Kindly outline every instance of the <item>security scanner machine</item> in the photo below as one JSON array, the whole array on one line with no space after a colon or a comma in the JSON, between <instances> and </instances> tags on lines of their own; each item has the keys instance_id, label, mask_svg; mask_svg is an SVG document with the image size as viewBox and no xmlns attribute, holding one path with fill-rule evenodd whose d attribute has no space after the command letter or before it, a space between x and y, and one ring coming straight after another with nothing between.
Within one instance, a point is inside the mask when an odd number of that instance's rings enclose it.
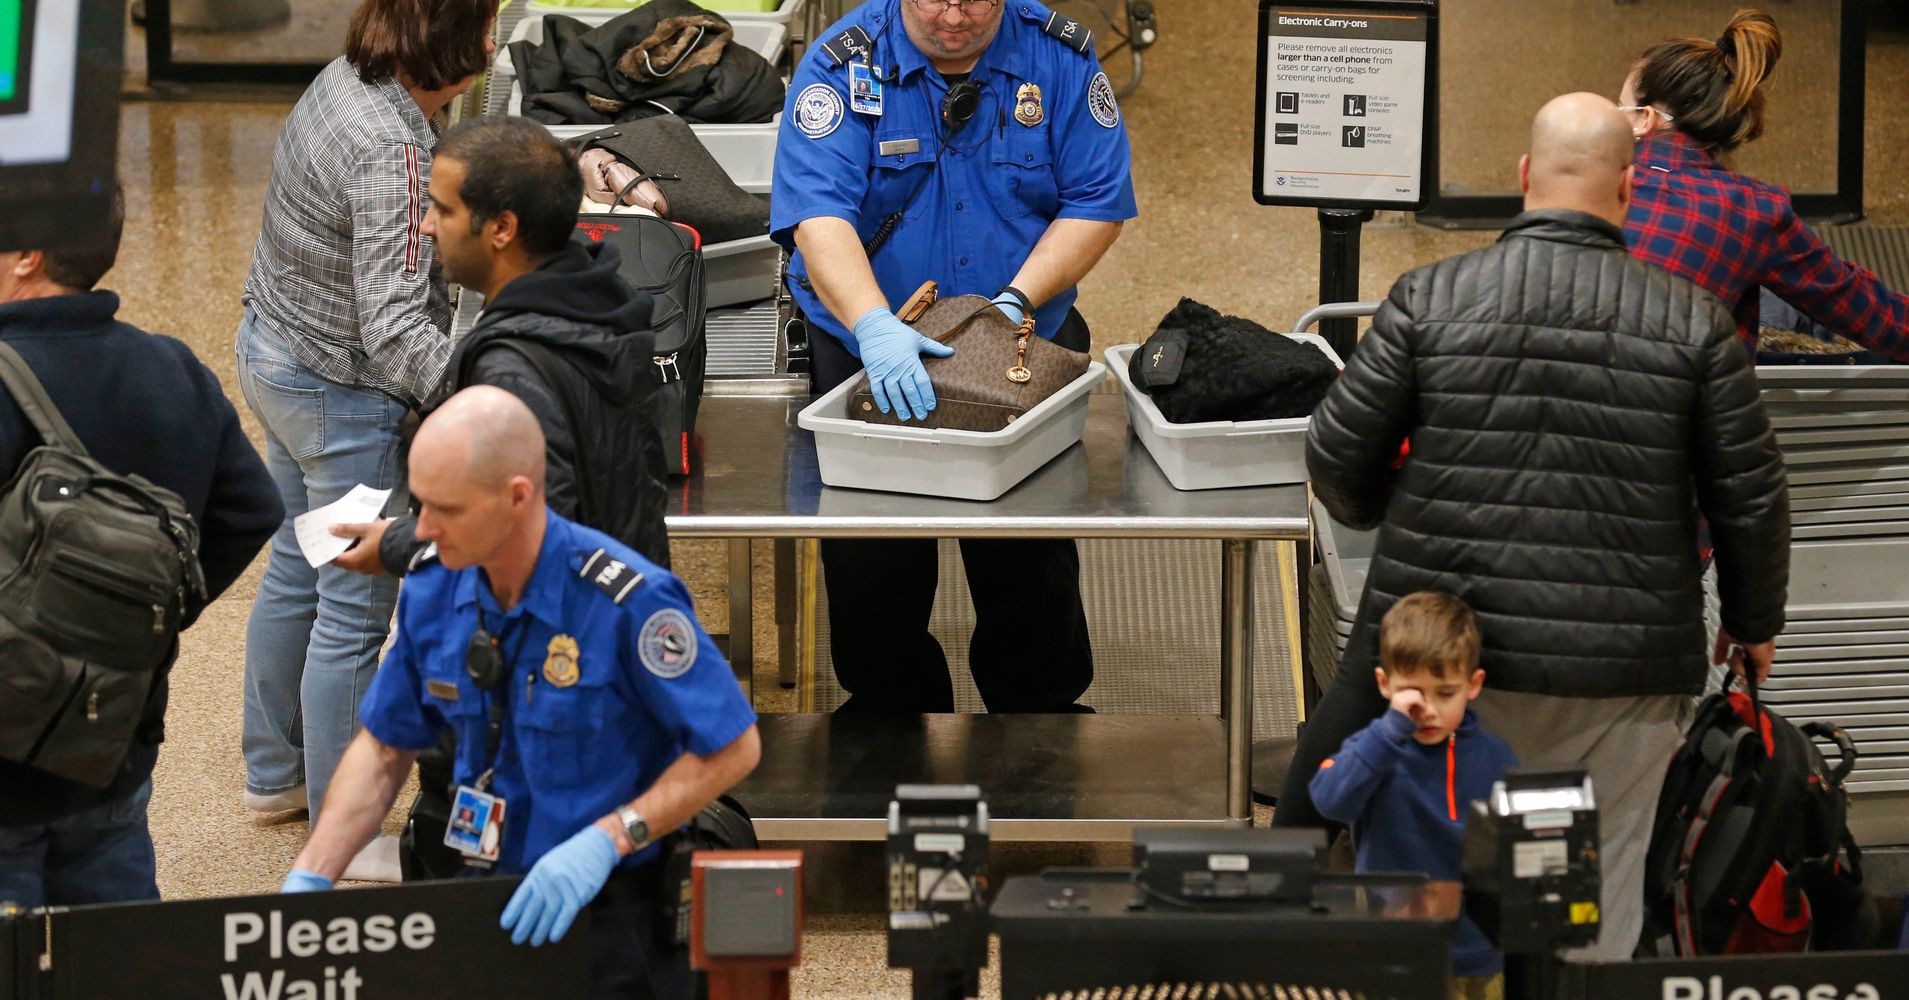
<instances>
[{"instance_id":1,"label":"security scanner machine","mask_svg":"<svg viewBox=\"0 0 1909 1000\"><path fill-rule=\"evenodd\" d=\"M898 787L889 808L887 854L889 905L888 966L911 969L915 1000L958 1000L979 995L979 971L988 961L988 808L976 785L905 785Z\"/></svg>"},{"instance_id":2,"label":"security scanner machine","mask_svg":"<svg viewBox=\"0 0 1909 1000\"><path fill-rule=\"evenodd\" d=\"M1446 996L1445 974L1460 904L1460 886L1414 876L1327 874L1319 863L1326 842L1318 831L1242 830L1144 833L1135 837L1133 869L1053 871L1006 881L991 911L1001 950L1002 997L1015 1000L1069 996L1134 996L1353 997L1440 1000Z\"/></svg>"}]
</instances>

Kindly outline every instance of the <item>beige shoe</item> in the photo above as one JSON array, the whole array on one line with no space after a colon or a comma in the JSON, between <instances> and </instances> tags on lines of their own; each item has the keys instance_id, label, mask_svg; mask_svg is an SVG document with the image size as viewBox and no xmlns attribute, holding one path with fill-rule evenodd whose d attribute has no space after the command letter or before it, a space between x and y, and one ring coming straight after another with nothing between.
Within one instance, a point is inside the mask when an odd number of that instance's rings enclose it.
<instances>
[{"instance_id":1,"label":"beige shoe","mask_svg":"<svg viewBox=\"0 0 1909 1000\"><path fill-rule=\"evenodd\" d=\"M402 881L399 838L389 834L379 834L356 855L341 875L341 880L397 883Z\"/></svg>"},{"instance_id":2,"label":"beige shoe","mask_svg":"<svg viewBox=\"0 0 1909 1000\"><path fill-rule=\"evenodd\" d=\"M304 782L283 791L267 794L260 794L246 791L243 796L244 807L251 811L265 813L276 813L294 811L305 811L308 807L308 798L307 787Z\"/></svg>"}]
</instances>

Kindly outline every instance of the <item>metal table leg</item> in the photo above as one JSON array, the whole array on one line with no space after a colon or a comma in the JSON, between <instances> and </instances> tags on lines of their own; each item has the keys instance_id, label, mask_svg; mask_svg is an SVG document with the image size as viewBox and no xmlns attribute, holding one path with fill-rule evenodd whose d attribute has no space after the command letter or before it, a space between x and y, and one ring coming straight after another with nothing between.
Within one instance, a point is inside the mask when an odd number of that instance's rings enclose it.
<instances>
[{"instance_id":1,"label":"metal table leg","mask_svg":"<svg viewBox=\"0 0 1909 1000\"><path fill-rule=\"evenodd\" d=\"M774 608L778 637L778 683L784 689L796 686L798 671L798 593L797 540L792 538L777 538L773 544L774 588L775 599Z\"/></svg>"},{"instance_id":2,"label":"metal table leg","mask_svg":"<svg viewBox=\"0 0 1909 1000\"><path fill-rule=\"evenodd\" d=\"M1250 825L1252 814L1251 780L1252 762L1253 550L1254 542L1246 539L1222 540L1221 595L1222 601L1221 710L1226 732L1227 817L1243 825Z\"/></svg>"},{"instance_id":3,"label":"metal table leg","mask_svg":"<svg viewBox=\"0 0 1909 1000\"><path fill-rule=\"evenodd\" d=\"M730 539L728 546L729 580L728 588L729 642L728 654L732 669L753 703L753 565L750 539Z\"/></svg>"},{"instance_id":4,"label":"metal table leg","mask_svg":"<svg viewBox=\"0 0 1909 1000\"><path fill-rule=\"evenodd\" d=\"M1300 724L1302 729L1317 698L1316 688L1306 662L1308 616L1310 605L1309 581L1314 549L1309 540L1292 542L1291 579L1287 579L1282 560L1281 587L1292 586L1294 598L1288 631L1293 656L1294 692L1298 703ZM1275 806L1296 749L1297 733L1293 737L1273 738L1255 743L1252 750L1253 762L1252 798L1257 803Z\"/></svg>"}]
</instances>

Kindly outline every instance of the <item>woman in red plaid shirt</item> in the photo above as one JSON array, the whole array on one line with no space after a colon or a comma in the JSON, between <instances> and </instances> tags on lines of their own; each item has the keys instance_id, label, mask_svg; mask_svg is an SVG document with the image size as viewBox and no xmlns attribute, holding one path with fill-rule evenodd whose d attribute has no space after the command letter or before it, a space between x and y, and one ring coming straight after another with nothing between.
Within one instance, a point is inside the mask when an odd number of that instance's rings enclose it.
<instances>
[{"instance_id":1,"label":"woman in red plaid shirt","mask_svg":"<svg viewBox=\"0 0 1909 1000\"><path fill-rule=\"evenodd\" d=\"M1727 169L1718 159L1762 135L1766 102L1761 87L1781 54L1781 38L1774 20L1760 11L1739 11L1716 41L1681 37L1647 49L1625 82L1618 102L1638 134L1633 202L1624 232L1633 255L1657 264L1715 294L1734 313L1739 335L1753 349L1759 328L1758 287L1766 287L1824 327L1899 361L1909 361L1909 298L1886 287L1871 271L1839 259L1796 215L1788 192Z\"/></svg>"}]
</instances>

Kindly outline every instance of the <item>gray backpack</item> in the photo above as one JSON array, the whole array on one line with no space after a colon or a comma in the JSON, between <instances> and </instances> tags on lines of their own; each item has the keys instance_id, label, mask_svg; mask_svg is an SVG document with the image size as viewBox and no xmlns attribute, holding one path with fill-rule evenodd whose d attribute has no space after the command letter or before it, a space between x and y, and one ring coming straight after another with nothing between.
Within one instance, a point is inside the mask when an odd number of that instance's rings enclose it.
<instances>
[{"instance_id":1,"label":"gray backpack","mask_svg":"<svg viewBox=\"0 0 1909 1000\"><path fill-rule=\"evenodd\" d=\"M179 496L138 476L116 474L92 458L17 351L0 342L0 378L44 442L27 454L0 494L0 757L96 787L110 786L129 750L155 685L170 666L188 599L205 600L205 585L198 557L198 529Z\"/></svg>"}]
</instances>

